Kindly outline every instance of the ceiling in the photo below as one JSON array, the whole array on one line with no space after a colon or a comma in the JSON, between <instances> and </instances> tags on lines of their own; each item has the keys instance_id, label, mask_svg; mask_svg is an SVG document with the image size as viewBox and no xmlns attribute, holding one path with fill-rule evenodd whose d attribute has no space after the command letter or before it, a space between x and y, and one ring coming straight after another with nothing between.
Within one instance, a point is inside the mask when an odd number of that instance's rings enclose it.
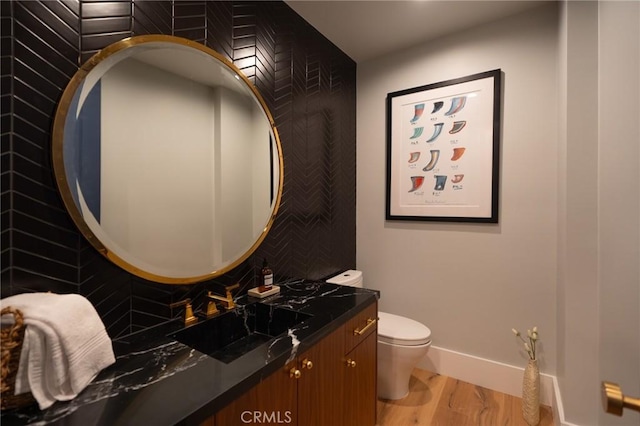
<instances>
[{"instance_id":1,"label":"ceiling","mask_svg":"<svg viewBox=\"0 0 640 426\"><path fill-rule=\"evenodd\" d=\"M399 50L403 50L434 39L509 16L554 0L527 1L443 0L362 0L356 1L334 0L284 0L289 6L355 61L361 63Z\"/></svg>"}]
</instances>

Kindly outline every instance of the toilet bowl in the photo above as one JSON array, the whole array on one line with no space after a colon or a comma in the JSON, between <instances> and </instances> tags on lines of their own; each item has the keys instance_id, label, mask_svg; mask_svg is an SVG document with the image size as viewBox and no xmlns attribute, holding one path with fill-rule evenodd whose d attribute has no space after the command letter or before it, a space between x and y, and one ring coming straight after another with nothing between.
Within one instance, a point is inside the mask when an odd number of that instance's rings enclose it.
<instances>
[{"instance_id":1,"label":"toilet bowl","mask_svg":"<svg viewBox=\"0 0 640 426\"><path fill-rule=\"evenodd\" d=\"M393 400L405 398L409 392L409 382L411 374L416 365L426 354L431 345L430 330L422 324L412 319L384 312L379 312L378 331L378 398Z\"/></svg>"},{"instance_id":2,"label":"toilet bowl","mask_svg":"<svg viewBox=\"0 0 640 426\"><path fill-rule=\"evenodd\" d=\"M426 354L431 344L431 332L428 327L412 319L384 312L378 312L378 397L382 399L396 400L406 397L409 392L409 383L412 371L418 363ZM349 270L326 281L330 283L358 287L363 287L362 271Z\"/></svg>"}]
</instances>

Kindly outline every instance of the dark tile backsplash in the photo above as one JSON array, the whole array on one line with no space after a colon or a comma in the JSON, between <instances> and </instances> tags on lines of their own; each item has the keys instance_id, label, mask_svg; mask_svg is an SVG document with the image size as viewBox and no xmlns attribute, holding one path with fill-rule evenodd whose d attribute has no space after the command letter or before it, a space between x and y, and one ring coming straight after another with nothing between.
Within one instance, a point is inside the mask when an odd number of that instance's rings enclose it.
<instances>
[{"instance_id":1,"label":"dark tile backsplash","mask_svg":"<svg viewBox=\"0 0 640 426\"><path fill-rule=\"evenodd\" d=\"M317 279L355 266L355 92L356 64L282 2L256 1L127 1L50 0L44 1L1 1L0 111L1 263L2 296L31 291L78 292L94 303L112 338L143 329L181 314L168 308L169 303L189 296L199 307L203 293L209 287L241 282L245 290L255 284L255 275L263 257L267 257L278 279L293 277ZM144 281L111 264L84 239L66 212L57 191L51 163L50 140L55 109L65 87L80 65L102 48L125 37L156 33L185 37L207 45L233 61L258 88L274 116L283 147L285 180L281 207L271 231L253 256L235 269L211 282L185 286L171 286Z\"/></svg>"}]
</instances>

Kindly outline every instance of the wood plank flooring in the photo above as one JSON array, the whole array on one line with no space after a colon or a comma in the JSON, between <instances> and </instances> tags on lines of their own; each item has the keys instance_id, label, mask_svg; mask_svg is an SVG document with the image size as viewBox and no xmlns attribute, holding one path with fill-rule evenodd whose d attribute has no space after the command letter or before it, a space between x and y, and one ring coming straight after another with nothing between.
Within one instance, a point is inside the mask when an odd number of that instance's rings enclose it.
<instances>
[{"instance_id":1,"label":"wood plank flooring","mask_svg":"<svg viewBox=\"0 0 640 426\"><path fill-rule=\"evenodd\" d=\"M409 426L413 425L432 426L528 426L522 417L521 399L513 396L494 391L424 370L415 369L410 382L410 395L403 399L395 401L379 400L377 406L378 426ZM539 426L554 426L553 415L550 407L542 406Z\"/></svg>"}]
</instances>

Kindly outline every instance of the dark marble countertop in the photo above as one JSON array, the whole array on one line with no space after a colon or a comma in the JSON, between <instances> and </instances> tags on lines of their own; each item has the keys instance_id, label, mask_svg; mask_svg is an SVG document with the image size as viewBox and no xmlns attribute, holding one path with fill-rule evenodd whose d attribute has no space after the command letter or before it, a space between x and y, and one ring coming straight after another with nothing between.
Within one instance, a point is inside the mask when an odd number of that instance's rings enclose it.
<instances>
[{"instance_id":1,"label":"dark marble countertop","mask_svg":"<svg viewBox=\"0 0 640 426\"><path fill-rule=\"evenodd\" d=\"M119 354L115 364L102 371L90 385L72 401L57 403L42 412L35 406L1 413L0 421L3 426L33 424L82 426L93 425L153 425L198 424L303 352L377 299L378 293L371 290L301 280L279 285L282 293L260 300L245 295L237 299L237 313L230 312L222 315L240 315L246 305L256 302L309 315L307 319L245 353L236 354L234 359L217 359L183 344L170 337L184 326L175 321L114 341L114 350Z\"/></svg>"}]
</instances>

